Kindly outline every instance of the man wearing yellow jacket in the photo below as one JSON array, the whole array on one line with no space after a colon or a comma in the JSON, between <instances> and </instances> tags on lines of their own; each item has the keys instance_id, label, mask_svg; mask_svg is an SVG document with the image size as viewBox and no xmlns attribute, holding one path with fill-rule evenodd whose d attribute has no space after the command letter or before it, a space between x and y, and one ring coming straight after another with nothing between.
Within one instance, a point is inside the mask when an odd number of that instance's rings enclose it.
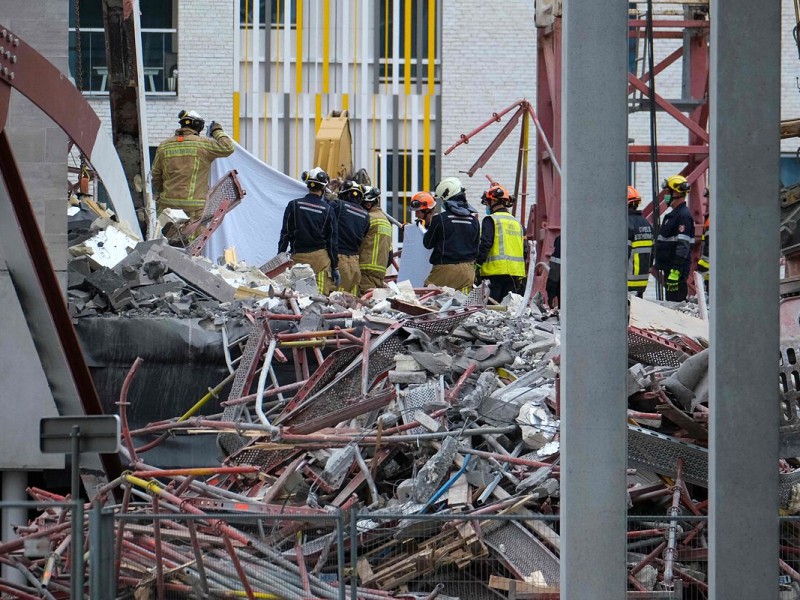
<instances>
[{"instance_id":1,"label":"man wearing yellow jacket","mask_svg":"<svg viewBox=\"0 0 800 600\"><path fill-rule=\"evenodd\" d=\"M380 192L378 188L372 187L365 190L362 206L369 212L370 222L369 229L361 244L359 260L359 266L361 273L359 287L359 294L362 295L371 289L383 287L385 275L390 259L390 255L392 248L392 235L391 224L379 205Z\"/></svg>"},{"instance_id":2,"label":"man wearing yellow jacket","mask_svg":"<svg viewBox=\"0 0 800 600\"><path fill-rule=\"evenodd\" d=\"M158 213L167 208L181 209L193 220L202 216L208 192L208 182L211 165L216 158L230 156L234 150L233 142L218 123L212 122L209 128L208 137L200 137L205 123L203 119L196 111L184 111L179 114L180 127L173 136L163 141L158 147L152 167L152 188L157 201Z\"/></svg>"},{"instance_id":3,"label":"man wearing yellow jacket","mask_svg":"<svg viewBox=\"0 0 800 600\"><path fill-rule=\"evenodd\" d=\"M489 281L490 297L500 303L506 295L511 292L520 294L524 292L526 271L525 267L526 249L524 229L517 219L510 214L509 209L513 205L513 200L507 190L495 182L483 195L481 201L487 208L488 215L483 219L478 254L476 262L480 267L480 275Z\"/></svg>"}]
</instances>

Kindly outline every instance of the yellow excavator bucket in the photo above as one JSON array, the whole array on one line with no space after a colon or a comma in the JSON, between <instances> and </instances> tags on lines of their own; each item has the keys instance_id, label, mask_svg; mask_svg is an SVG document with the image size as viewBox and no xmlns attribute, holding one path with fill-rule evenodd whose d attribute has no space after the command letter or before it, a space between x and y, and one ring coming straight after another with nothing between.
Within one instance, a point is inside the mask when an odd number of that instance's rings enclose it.
<instances>
[{"instance_id":1,"label":"yellow excavator bucket","mask_svg":"<svg viewBox=\"0 0 800 600\"><path fill-rule=\"evenodd\" d=\"M352 172L352 139L349 124L349 116L347 111L333 111L322 119L320 126L316 134L315 142L314 165L323 168L332 178L339 177L343 178Z\"/></svg>"}]
</instances>

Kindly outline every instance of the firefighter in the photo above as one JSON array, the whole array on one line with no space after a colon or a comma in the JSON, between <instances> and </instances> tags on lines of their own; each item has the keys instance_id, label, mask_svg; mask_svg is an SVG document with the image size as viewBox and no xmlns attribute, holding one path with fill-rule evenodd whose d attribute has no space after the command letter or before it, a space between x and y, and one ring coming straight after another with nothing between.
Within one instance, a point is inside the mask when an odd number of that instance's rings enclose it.
<instances>
[{"instance_id":1,"label":"firefighter","mask_svg":"<svg viewBox=\"0 0 800 600\"><path fill-rule=\"evenodd\" d=\"M649 222L638 209L642 199L638 191L632 186L627 187L628 217L628 293L634 293L641 299L647 287L651 265L654 239L653 228Z\"/></svg>"},{"instance_id":2,"label":"firefighter","mask_svg":"<svg viewBox=\"0 0 800 600\"><path fill-rule=\"evenodd\" d=\"M409 207L414 211L415 219L416 224L427 229L430 224L436 205L434 197L428 192L420 191L413 196Z\"/></svg>"},{"instance_id":3,"label":"firefighter","mask_svg":"<svg viewBox=\"0 0 800 600\"><path fill-rule=\"evenodd\" d=\"M319 292L326 295L341 283L338 268L338 234L335 214L333 208L325 201L324 194L330 178L323 169L317 167L309 171L304 171L301 176L308 189L308 194L303 197L291 200L285 209L278 247L278 252L285 252L290 248L292 261L307 264L314 270Z\"/></svg>"},{"instance_id":4,"label":"firefighter","mask_svg":"<svg viewBox=\"0 0 800 600\"><path fill-rule=\"evenodd\" d=\"M560 304L560 282L561 266L560 235L554 239L554 249L549 261L548 270L548 274L546 284L546 292L548 299L548 303L551 308L557 308Z\"/></svg>"},{"instance_id":5,"label":"firefighter","mask_svg":"<svg viewBox=\"0 0 800 600\"><path fill-rule=\"evenodd\" d=\"M431 250L430 262L432 267L424 285L447 286L468 293L472 288L475 277L475 260L477 256L480 236L480 226L475 212L467 203L465 191L458 178L449 177L442 180L436 187L435 196L442 201L442 211L431 218L429 227L423 238L424 247Z\"/></svg>"},{"instance_id":6,"label":"firefighter","mask_svg":"<svg viewBox=\"0 0 800 600\"><path fill-rule=\"evenodd\" d=\"M332 204L337 221L338 241L338 263L341 279L339 289L352 294L357 293L361 275L359 261L360 248L370 226L370 215L361 205L364 195L363 188L357 183L353 181L345 181L338 192L338 198Z\"/></svg>"},{"instance_id":7,"label":"firefighter","mask_svg":"<svg viewBox=\"0 0 800 600\"><path fill-rule=\"evenodd\" d=\"M698 261L697 267L697 271L701 273L703 279L705 291L708 292L709 279L710 273L710 221L707 205L706 213L701 240L702 244L702 254ZM704 192L704 197L709 198L709 190L707 187Z\"/></svg>"},{"instance_id":8,"label":"firefighter","mask_svg":"<svg viewBox=\"0 0 800 600\"><path fill-rule=\"evenodd\" d=\"M208 182L211 165L216 158L230 156L234 150L233 143L220 124L212 121L208 129L209 139L200 136L205 124L204 119L195 111L182 110L179 114L179 128L172 137L165 140L158 146L152 168L152 187L157 203L157 209L159 213L166 208L182 209L192 221L199 219L203 214L208 192Z\"/></svg>"},{"instance_id":9,"label":"firefighter","mask_svg":"<svg viewBox=\"0 0 800 600\"><path fill-rule=\"evenodd\" d=\"M368 212L370 221L368 231L361 244L359 262L360 273L359 294L362 295L371 289L383 287L387 268L391 261L392 243L392 234L391 225L386 214L380 209L380 189L373 186L364 191L362 205Z\"/></svg>"},{"instance_id":10,"label":"firefighter","mask_svg":"<svg viewBox=\"0 0 800 600\"><path fill-rule=\"evenodd\" d=\"M680 302L686 299L688 290L687 283L691 262L691 250L694 243L694 222L686 202L686 196L691 188L685 176L673 175L662 182L662 187L665 191L664 200L671 210L664 217L655 246L655 267L661 271L666 292L665 297L668 301Z\"/></svg>"},{"instance_id":11,"label":"firefighter","mask_svg":"<svg viewBox=\"0 0 800 600\"><path fill-rule=\"evenodd\" d=\"M482 196L481 203L486 206L487 215L482 222L478 255L476 262L480 269L480 276L488 280L489 284L490 297L499 303L509 292L518 293L524 292L525 262L526 258L525 231L517 219L510 214L509 209L513 204L513 200L507 190L494 182Z\"/></svg>"}]
</instances>

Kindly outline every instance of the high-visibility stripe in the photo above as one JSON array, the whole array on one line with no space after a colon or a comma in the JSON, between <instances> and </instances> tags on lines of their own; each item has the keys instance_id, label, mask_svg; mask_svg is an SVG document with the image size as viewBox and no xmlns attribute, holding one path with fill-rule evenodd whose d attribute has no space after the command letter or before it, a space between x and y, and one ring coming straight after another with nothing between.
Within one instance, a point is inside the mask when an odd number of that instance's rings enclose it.
<instances>
[{"instance_id":1,"label":"high-visibility stripe","mask_svg":"<svg viewBox=\"0 0 800 600\"><path fill-rule=\"evenodd\" d=\"M640 241L635 241L629 244L634 248L649 247L653 247L653 241L651 240L638 240Z\"/></svg>"},{"instance_id":2,"label":"high-visibility stripe","mask_svg":"<svg viewBox=\"0 0 800 600\"><path fill-rule=\"evenodd\" d=\"M680 234L676 236L665 237L661 235L658 236L657 241L662 242L669 242L686 241L693 244L696 240L692 237L688 236L684 234Z\"/></svg>"},{"instance_id":3,"label":"high-visibility stripe","mask_svg":"<svg viewBox=\"0 0 800 600\"><path fill-rule=\"evenodd\" d=\"M412 15L412 0L404 0L404 92L406 96L411 95L411 65ZM399 0L395 0L397 3Z\"/></svg>"},{"instance_id":4,"label":"high-visibility stripe","mask_svg":"<svg viewBox=\"0 0 800 600\"><path fill-rule=\"evenodd\" d=\"M238 143L240 139L240 93L237 91L233 91L233 110L232 133L233 139Z\"/></svg>"},{"instance_id":5,"label":"high-visibility stripe","mask_svg":"<svg viewBox=\"0 0 800 600\"><path fill-rule=\"evenodd\" d=\"M428 67L427 71L428 87L428 95L433 95L435 86L435 43L436 21L436 0L429 0L428 5Z\"/></svg>"},{"instance_id":6,"label":"high-visibility stripe","mask_svg":"<svg viewBox=\"0 0 800 600\"><path fill-rule=\"evenodd\" d=\"M640 254L638 253L633 253L632 257L633 261L633 274L638 274L640 271Z\"/></svg>"},{"instance_id":7,"label":"high-visibility stripe","mask_svg":"<svg viewBox=\"0 0 800 600\"><path fill-rule=\"evenodd\" d=\"M322 41L322 92L326 94L329 92L330 48L330 31L331 27L330 16L330 0L323 0L322 4L323 12L323 21L322 26L323 30ZM347 65L344 65L344 69L347 70Z\"/></svg>"},{"instance_id":8,"label":"high-visibility stripe","mask_svg":"<svg viewBox=\"0 0 800 600\"><path fill-rule=\"evenodd\" d=\"M295 77L296 94L300 95L303 91L303 12L303 0L295 0L296 6L296 54Z\"/></svg>"},{"instance_id":9,"label":"high-visibility stripe","mask_svg":"<svg viewBox=\"0 0 800 600\"><path fill-rule=\"evenodd\" d=\"M426 94L423 98L423 181L420 189L427 190L432 188L430 163L431 143L431 96ZM431 4L434 1L430 0Z\"/></svg>"},{"instance_id":10,"label":"high-visibility stripe","mask_svg":"<svg viewBox=\"0 0 800 600\"><path fill-rule=\"evenodd\" d=\"M648 279L645 279L640 281L636 280L629 280L627 284L629 289L630 288L646 288L648 284Z\"/></svg>"}]
</instances>

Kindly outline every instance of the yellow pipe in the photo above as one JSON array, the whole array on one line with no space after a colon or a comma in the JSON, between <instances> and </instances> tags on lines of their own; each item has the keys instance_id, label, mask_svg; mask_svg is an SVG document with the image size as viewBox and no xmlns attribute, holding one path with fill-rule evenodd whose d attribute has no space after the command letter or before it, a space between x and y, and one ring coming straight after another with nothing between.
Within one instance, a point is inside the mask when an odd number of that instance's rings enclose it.
<instances>
[{"instance_id":1,"label":"yellow pipe","mask_svg":"<svg viewBox=\"0 0 800 600\"><path fill-rule=\"evenodd\" d=\"M145 480L131 475L127 474L123 476L126 481L131 484L141 488L150 493L161 496L163 495L163 490L159 487L158 482L154 480L149 482Z\"/></svg>"},{"instance_id":2,"label":"yellow pipe","mask_svg":"<svg viewBox=\"0 0 800 600\"><path fill-rule=\"evenodd\" d=\"M426 94L423 98L423 176L422 189L428 190L431 186L430 152L431 150L431 95Z\"/></svg>"},{"instance_id":3,"label":"yellow pipe","mask_svg":"<svg viewBox=\"0 0 800 600\"><path fill-rule=\"evenodd\" d=\"M411 95L411 55L412 33L411 25L412 17L412 4L411 0L404 0L404 7L404 86L405 96Z\"/></svg>"},{"instance_id":4,"label":"yellow pipe","mask_svg":"<svg viewBox=\"0 0 800 600\"><path fill-rule=\"evenodd\" d=\"M280 342L278 345L281 347L322 347L326 345L326 340L322 339L311 339L313 340Z\"/></svg>"},{"instance_id":5,"label":"yellow pipe","mask_svg":"<svg viewBox=\"0 0 800 600\"><path fill-rule=\"evenodd\" d=\"M323 0L323 30L322 49L323 53L322 76L322 92L326 94L329 93L329 78L330 56L330 0Z\"/></svg>"},{"instance_id":6,"label":"yellow pipe","mask_svg":"<svg viewBox=\"0 0 800 600\"><path fill-rule=\"evenodd\" d=\"M303 9L303 0L296 0L296 75L296 93L301 94L303 90Z\"/></svg>"},{"instance_id":7,"label":"yellow pipe","mask_svg":"<svg viewBox=\"0 0 800 600\"><path fill-rule=\"evenodd\" d=\"M240 139L240 92L234 90L233 95L233 122L232 126L233 130L233 139L238 143Z\"/></svg>"},{"instance_id":8,"label":"yellow pipe","mask_svg":"<svg viewBox=\"0 0 800 600\"><path fill-rule=\"evenodd\" d=\"M259 599L274 600L282 600L282 597L269 593L252 591L252 597ZM225 594L226 597L232 597L236 598L243 597L248 598L248 593L244 590L233 590Z\"/></svg>"},{"instance_id":9,"label":"yellow pipe","mask_svg":"<svg viewBox=\"0 0 800 600\"><path fill-rule=\"evenodd\" d=\"M436 0L429 0L428 7L428 90L428 94L433 95L435 87L435 43L436 21Z\"/></svg>"},{"instance_id":10,"label":"yellow pipe","mask_svg":"<svg viewBox=\"0 0 800 600\"><path fill-rule=\"evenodd\" d=\"M187 420L194 415L212 398L217 396L227 384L233 380L234 376L233 373L228 375L223 381L205 395L183 415L178 420L179 422Z\"/></svg>"}]
</instances>

